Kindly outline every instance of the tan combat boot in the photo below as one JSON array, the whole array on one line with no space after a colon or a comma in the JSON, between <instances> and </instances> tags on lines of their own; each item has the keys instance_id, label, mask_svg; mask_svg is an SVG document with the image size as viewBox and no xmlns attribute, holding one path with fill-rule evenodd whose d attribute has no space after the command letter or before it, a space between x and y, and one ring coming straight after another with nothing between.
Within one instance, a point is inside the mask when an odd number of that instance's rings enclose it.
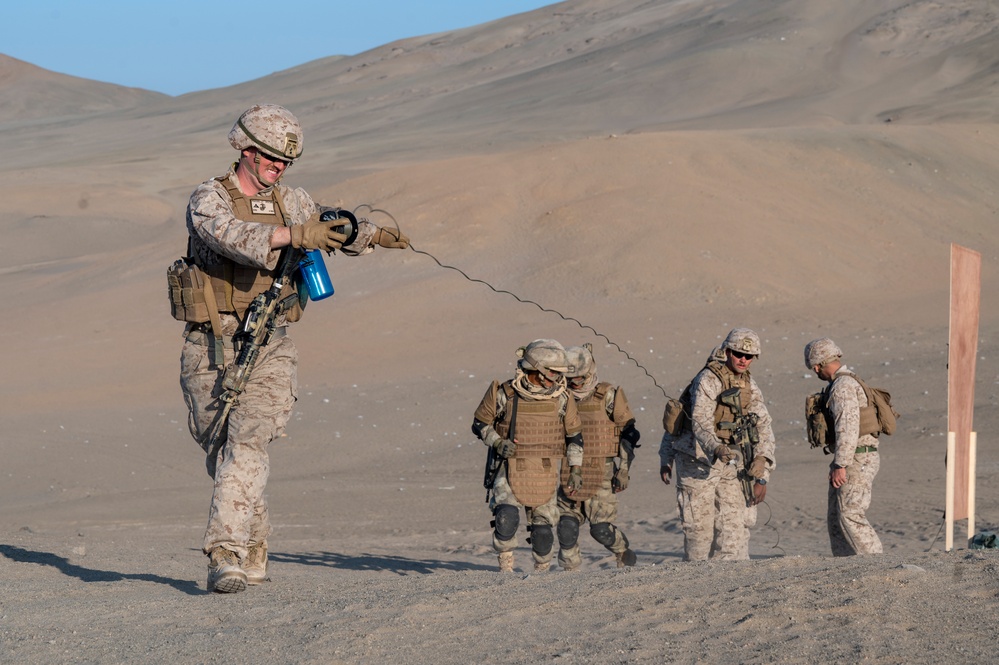
<instances>
[{"instance_id":1,"label":"tan combat boot","mask_svg":"<svg viewBox=\"0 0 999 665\"><path fill-rule=\"evenodd\" d=\"M549 561L541 563L542 562L535 562L534 567L535 572L540 573L546 572L550 569L551 562Z\"/></svg>"},{"instance_id":2,"label":"tan combat boot","mask_svg":"<svg viewBox=\"0 0 999 665\"><path fill-rule=\"evenodd\" d=\"M246 573L241 569L237 555L232 552L221 547L217 547L211 551L208 571L207 588L209 592L230 593L236 593L245 590L247 583Z\"/></svg>"},{"instance_id":3,"label":"tan combat boot","mask_svg":"<svg viewBox=\"0 0 999 665\"><path fill-rule=\"evenodd\" d=\"M502 573L512 573L514 564L514 555L512 551L508 551L506 552L502 552L498 554L499 570Z\"/></svg>"},{"instance_id":4,"label":"tan combat boot","mask_svg":"<svg viewBox=\"0 0 999 665\"><path fill-rule=\"evenodd\" d=\"M250 546L247 555L243 561L243 569L246 575L246 583L249 585L257 585L261 584L269 579L268 572L268 557L266 540L260 543Z\"/></svg>"},{"instance_id":5,"label":"tan combat boot","mask_svg":"<svg viewBox=\"0 0 999 665\"><path fill-rule=\"evenodd\" d=\"M637 555L631 549L625 549L624 551L616 554L617 566L619 568L634 566L637 561Z\"/></svg>"}]
</instances>

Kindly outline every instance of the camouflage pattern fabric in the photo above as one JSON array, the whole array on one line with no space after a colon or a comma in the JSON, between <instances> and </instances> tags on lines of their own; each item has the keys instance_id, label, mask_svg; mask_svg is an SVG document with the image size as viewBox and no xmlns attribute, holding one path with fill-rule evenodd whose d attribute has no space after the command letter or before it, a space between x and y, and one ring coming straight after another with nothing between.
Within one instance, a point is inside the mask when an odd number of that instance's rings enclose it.
<instances>
[{"instance_id":1,"label":"camouflage pattern fabric","mask_svg":"<svg viewBox=\"0 0 999 665\"><path fill-rule=\"evenodd\" d=\"M876 452L856 453L858 447L877 447L878 439L872 435L860 435L860 408L867 405L866 395L860 384L848 374L847 368L841 367L834 377L830 391L829 408L835 424L836 444L833 463L846 469L847 483L837 489L830 485L828 492L827 524L833 556L847 556L859 554L877 554L883 551L879 537L865 516L871 502L873 482L880 466L880 455Z\"/></svg>"},{"instance_id":2,"label":"camouflage pattern fabric","mask_svg":"<svg viewBox=\"0 0 999 665\"><path fill-rule=\"evenodd\" d=\"M867 398L862 386L849 373L847 367L840 367L833 379L828 402L829 410L833 418L836 441L835 453L833 462L842 467L849 467L853 462L856 448L865 446L878 447L879 440L871 434L860 435L860 409L867 405Z\"/></svg>"},{"instance_id":3,"label":"camouflage pattern fabric","mask_svg":"<svg viewBox=\"0 0 999 665\"><path fill-rule=\"evenodd\" d=\"M747 508L736 467L716 461L710 466L681 453L675 456L677 487L677 501L684 533L684 561L695 561L711 559L726 560L749 560L750 527L755 526L757 510L755 506Z\"/></svg>"},{"instance_id":4,"label":"camouflage pattern fabric","mask_svg":"<svg viewBox=\"0 0 999 665\"><path fill-rule=\"evenodd\" d=\"M269 472L268 444L282 434L291 415L297 394L298 351L289 337L282 337L272 341L262 352L244 391L230 413L224 445L219 453L214 478L214 486L203 550L206 554L219 545L245 558L249 542L263 542L271 532L266 503L263 494ZM182 349L180 382L189 412L189 430L204 450L207 446L206 435L221 406L219 399L223 369L210 364L209 346L186 342ZM225 363L234 361L232 349L225 349Z\"/></svg>"},{"instance_id":5,"label":"camouflage pattern fabric","mask_svg":"<svg viewBox=\"0 0 999 665\"><path fill-rule=\"evenodd\" d=\"M504 468L500 471L493 485L489 508L494 515L497 507L501 505L509 505L519 509L525 509L527 523L531 525L547 525L555 529L559 515L556 496L554 492L547 503L533 508L527 508L518 502L510 486ZM492 539L494 550L498 553L513 551L518 545L518 539L516 533L511 539L504 541L498 539L495 530L492 531ZM536 564L548 564L554 556L554 546L547 555L541 556L532 550L532 557Z\"/></svg>"},{"instance_id":6,"label":"camouflage pattern fabric","mask_svg":"<svg viewBox=\"0 0 999 665\"><path fill-rule=\"evenodd\" d=\"M591 525L603 523L611 524L615 535L613 543L607 549L616 555L628 549L628 542L624 534L616 525L618 514L618 495L613 492L611 482L614 472L614 464L609 459L605 464L604 481L592 497L582 501L574 501L567 496L563 488L559 489L557 503L560 516L571 515L583 526L588 520ZM560 546L558 557L559 564L565 569L577 569L581 564L579 538L573 547L566 548Z\"/></svg>"},{"instance_id":7,"label":"camouflage pattern fabric","mask_svg":"<svg viewBox=\"0 0 999 665\"><path fill-rule=\"evenodd\" d=\"M880 466L880 455L876 452L856 454L853 463L846 468L847 482L838 489L829 485L828 496L827 524L833 556L847 556L883 553L883 548L879 537L867 519L865 514L871 503L873 482Z\"/></svg>"},{"instance_id":8,"label":"camouflage pattern fabric","mask_svg":"<svg viewBox=\"0 0 999 665\"><path fill-rule=\"evenodd\" d=\"M620 457L620 466L627 471L634 455L629 446L621 445L619 434L620 428L635 419L623 389L604 383L593 385L592 391L577 400L577 409L583 424L584 444L584 483L588 476L586 464L591 464L590 477L596 472L599 476L596 486L576 499L569 498L565 491L566 463L563 467L563 482L558 493L558 506L560 515L572 515L582 527L588 520L591 525L604 523L610 524L614 534L614 542L606 548L616 555L628 549L628 540L616 525L618 508L618 495L613 492L612 481L615 471L615 457ZM575 546L567 548L560 548L558 559L561 566L567 569L576 569L582 564L578 537ZM597 423L612 425L611 429L597 427ZM615 434L606 440L598 441L600 435L607 436Z\"/></svg>"},{"instance_id":9,"label":"camouflage pattern fabric","mask_svg":"<svg viewBox=\"0 0 999 665\"><path fill-rule=\"evenodd\" d=\"M665 440L661 447L661 459L673 458L676 468L677 502L685 537L685 560L703 560L710 557L726 560L748 560L749 528L756 523L756 507L747 507L735 465L724 465L714 459L715 452L722 443L717 437L715 419L718 397L725 387L721 379L706 367L694 379L691 391L691 429L678 437ZM776 466L775 445L771 419L756 381L748 377L749 403L743 405L744 411L757 414L760 440L753 453L768 459L764 476L767 480ZM729 383L739 384L744 377L731 376ZM726 366L722 371L732 373Z\"/></svg>"}]
</instances>

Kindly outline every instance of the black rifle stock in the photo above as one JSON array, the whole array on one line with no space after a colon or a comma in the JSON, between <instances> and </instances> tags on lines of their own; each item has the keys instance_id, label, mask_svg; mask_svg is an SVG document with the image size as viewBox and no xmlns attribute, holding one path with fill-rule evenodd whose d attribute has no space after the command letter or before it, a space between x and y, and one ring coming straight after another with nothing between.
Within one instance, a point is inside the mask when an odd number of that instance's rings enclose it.
<instances>
[{"instance_id":1,"label":"black rifle stock","mask_svg":"<svg viewBox=\"0 0 999 665\"><path fill-rule=\"evenodd\" d=\"M283 250L274 281L266 291L256 296L247 309L242 328L233 337L234 346L238 349L237 356L232 365L226 368L222 382L223 391L219 398L222 406L209 432L206 448L208 469L213 473L218 453L224 442L223 436L231 409L238 403L238 397L244 390L263 347L267 345L274 332L276 319L298 301L299 295L293 294L281 299L281 292L297 267L304 253L289 246Z\"/></svg>"},{"instance_id":2,"label":"black rifle stock","mask_svg":"<svg viewBox=\"0 0 999 665\"><path fill-rule=\"evenodd\" d=\"M732 432L731 440L740 450L743 463L742 467L738 471L738 476L742 484L744 496L747 502L747 506L751 506L754 500L753 481L748 472L754 457L754 447L760 441L757 427L758 417L756 413L745 413L742 407L740 390L737 386L720 393L719 399L722 404L730 407L735 415L735 422L721 422L718 426L720 430Z\"/></svg>"}]
</instances>

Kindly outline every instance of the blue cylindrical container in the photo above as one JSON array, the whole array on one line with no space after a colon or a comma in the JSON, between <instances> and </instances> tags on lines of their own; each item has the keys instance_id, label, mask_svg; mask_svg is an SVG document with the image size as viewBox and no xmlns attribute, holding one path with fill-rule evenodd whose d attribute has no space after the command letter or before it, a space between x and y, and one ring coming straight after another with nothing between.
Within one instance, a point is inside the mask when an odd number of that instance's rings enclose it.
<instances>
[{"instance_id":1,"label":"blue cylindrical container","mask_svg":"<svg viewBox=\"0 0 999 665\"><path fill-rule=\"evenodd\" d=\"M322 252L316 248L308 251L299 264L300 274L307 287L309 298L314 301L322 300L334 294L334 289L323 259Z\"/></svg>"}]
</instances>

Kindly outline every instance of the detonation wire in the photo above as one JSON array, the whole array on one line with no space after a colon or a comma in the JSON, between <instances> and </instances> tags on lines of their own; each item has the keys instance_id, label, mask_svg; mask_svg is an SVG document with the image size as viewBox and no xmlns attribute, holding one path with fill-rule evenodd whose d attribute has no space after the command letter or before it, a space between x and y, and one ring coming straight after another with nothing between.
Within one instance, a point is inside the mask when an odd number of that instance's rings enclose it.
<instances>
[{"instance_id":1,"label":"detonation wire","mask_svg":"<svg viewBox=\"0 0 999 665\"><path fill-rule=\"evenodd\" d=\"M534 301L520 297L509 291L497 288L483 280L472 277L459 268L442 263L438 258L428 252L416 249L410 241L409 248L416 253L427 256L441 267L458 272L468 281L483 284L495 293L509 295L520 303L533 305L544 312L555 314L566 321L575 323L582 329L591 331L595 335L603 339L642 370L667 399L670 397L665 390L641 363L615 342L602 333L572 317L566 316L556 310L546 308ZM361 204L354 209L355 217L359 209L364 209L373 214L383 214L390 218L395 226L396 233L401 236L401 230L398 222L392 214L383 209L375 208L369 204ZM767 506L769 514L764 526L768 526L774 530L778 539L771 549L777 549L786 557L786 552L779 546L780 534L776 526L770 524L773 514L772 507L765 500L762 504Z\"/></svg>"},{"instance_id":2,"label":"detonation wire","mask_svg":"<svg viewBox=\"0 0 999 665\"><path fill-rule=\"evenodd\" d=\"M944 514L941 518L940 528L938 530L937 534L933 538L925 551L930 552L943 530L946 524L946 515Z\"/></svg>"},{"instance_id":3,"label":"detonation wire","mask_svg":"<svg viewBox=\"0 0 999 665\"><path fill-rule=\"evenodd\" d=\"M770 522L773 517L773 512L772 508L768 502L764 500L761 504L767 506L769 513L767 520L764 522L763 526L768 526L774 530L778 539L771 548L780 550L782 556L786 556L786 552L783 548L779 546L780 538L780 533L776 526L771 525Z\"/></svg>"},{"instance_id":4,"label":"detonation wire","mask_svg":"<svg viewBox=\"0 0 999 665\"><path fill-rule=\"evenodd\" d=\"M538 303L528 299L522 298L507 290L497 288L483 280L469 276L466 272L457 267L445 264L428 252L416 249L410 242L409 248L416 253L424 255L436 262L440 267L458 272L468 281L483 284L497 294L505 294L524 304L533 305L544 312L555 314L567 322L571 322L603 339L645 373L652 382L663 394L668 400L669 396L665 390L652 375L637 359L608 337L591 326L587 325L572 317L564 315L559 311L544 307ZM398 222L391 213L383 209L375 208L368 204L362 204L353 210L356 216L358 210L365 209L372 213L384 214L390 218L395 225L396 232L402 234Z\"/></svg>"}]
</instances>

